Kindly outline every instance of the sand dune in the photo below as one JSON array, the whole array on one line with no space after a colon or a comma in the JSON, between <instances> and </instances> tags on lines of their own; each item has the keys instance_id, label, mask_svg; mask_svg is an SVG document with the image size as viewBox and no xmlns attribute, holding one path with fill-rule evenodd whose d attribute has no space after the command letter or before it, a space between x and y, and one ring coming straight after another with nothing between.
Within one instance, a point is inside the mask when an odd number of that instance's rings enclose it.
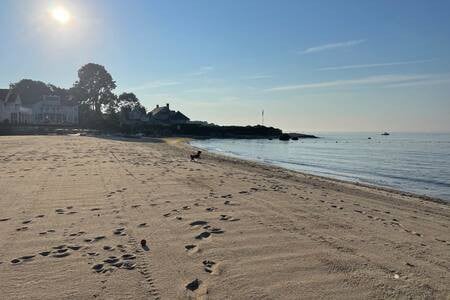
<instances>
[{"instance_id":1,"label":"sand dune","mask_svg":"<svg viewBox=\"0 0 450 300\"><path fill-rule=\"evenodd\" d=\"M208 154L196 163L188 160L189 147L174 141L122 141L103 138L64 136L31 136L27 137L0 137L0 290L2 299L320 299L414 298L447 299L450 295L450 206L402 194L349 184Z\"/></svg>"}]
</instances>

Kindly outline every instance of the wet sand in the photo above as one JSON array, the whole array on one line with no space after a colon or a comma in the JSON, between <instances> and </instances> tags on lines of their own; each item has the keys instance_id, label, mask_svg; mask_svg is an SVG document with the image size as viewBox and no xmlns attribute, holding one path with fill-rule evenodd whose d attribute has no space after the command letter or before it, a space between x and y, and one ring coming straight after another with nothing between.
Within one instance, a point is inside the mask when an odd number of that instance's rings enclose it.
<instances>
[{"instance_id":1,"label":"wet sand","mask_svg":"<svg viewBox=\"0 0 450 300\"><path fill-rule=\"evenodd\" d=\"M383 298L448 299L450 295L450 209L447 205L404 194L350 184L206 153L200 161L190 162L187 155L193 150L178 140L121 141L103 138L68 136L19 136L0 138L0 292L2 299L325 299L379 299Z\"/></svg>"}]
</instances>

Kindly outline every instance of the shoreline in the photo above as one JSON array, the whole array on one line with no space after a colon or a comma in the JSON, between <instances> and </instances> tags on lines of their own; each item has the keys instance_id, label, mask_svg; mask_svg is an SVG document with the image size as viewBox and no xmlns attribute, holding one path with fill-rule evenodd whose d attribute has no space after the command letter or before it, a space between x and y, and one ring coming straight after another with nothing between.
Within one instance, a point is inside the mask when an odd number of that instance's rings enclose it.
<instances>
[{"instance_id":1,"label":"shoreline","mask_svg":"<svg viewBox=\"0 0 450 300\"><path fill-rule=\"evenodd\" d=\"M278 169L283 170L287 172L292 172L296 174L300 174L304 176L308 176L313 177L318 179L327 180L338 183L352 185L356 187L361 187L381 191L387 192L404 196L412 197L433 202L439 204L450 205L450 200L446 200L441 198L428 196L426 195L405 191L400 190L393 188L373 184L356 182L330 177L309 173L303 171L293 170L288 168L277 166L277 165L244 158L229 156L225 154L212 152L206 149L194 146L189 142L196 139L189 139L186 141L184 141L185 145L193 149L197 149L201 150L209 155L219 157L226 160L234 161L232 160L240 161L241 163L253 165L263 167L269 167Z\"/></svg>"}]
</instances>

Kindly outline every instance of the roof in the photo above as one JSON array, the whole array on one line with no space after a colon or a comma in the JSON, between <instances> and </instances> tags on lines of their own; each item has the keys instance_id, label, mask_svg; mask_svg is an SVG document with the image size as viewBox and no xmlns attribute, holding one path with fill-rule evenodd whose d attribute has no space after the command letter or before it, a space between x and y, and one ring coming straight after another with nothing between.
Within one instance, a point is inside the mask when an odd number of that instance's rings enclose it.
<instances>
[{"instance_id":1,"label":"roof","mask_svg":"<svg viewBox=\"0 0 450 300\"><path fill-rule=\"evenodd\" d=\"M14 102L16 99L18 95L14 91L10 89L5 99L5 102Z\"/></svg>"},{"instance_id":2,"label":"roof","mask_svg":"<svg viewBox=\"0 0 450 300\"><path fill-rule=\"evenodd\" d=\"M157 120L165 122L176 121L189 121L190 119L182 113L180 111L176 111L170 110L170 109L167 104L166 106L158 106L152 110L149 114L151 117Z\"/></svg>"},{"instance_id":3,"label":"roof","mask_svg":"<svg viewBox=\"0 0 450 300\"><path fill-rule=\"evenodd\" d=\"M162 113L165 114L170 113L170 109L166 106L160 106L162 107L157 107L155 108L150 112L152 116L157 116L157 115Z\"/></svg>"},{"instance_id":4,"label":"roof","mask_svg":"<svg viewBox=\"0 0 450 300\"><path fill-rule=\"evenodd\" d=\"M189 121L190 119L182 113L179 111L177 111L171 118L171 119L176 120L184 120Z\"/></svg>"},{"instance_id":5,"label":"roof","mask_svg":"<svg viewBox=\"0 0 450 300\"><path fill-rule=\"evenodd\" d=\"M0 89L0 102L5 102L6 100L6 98L9 92L9 89Z\"/></svg>"}]
</instances>

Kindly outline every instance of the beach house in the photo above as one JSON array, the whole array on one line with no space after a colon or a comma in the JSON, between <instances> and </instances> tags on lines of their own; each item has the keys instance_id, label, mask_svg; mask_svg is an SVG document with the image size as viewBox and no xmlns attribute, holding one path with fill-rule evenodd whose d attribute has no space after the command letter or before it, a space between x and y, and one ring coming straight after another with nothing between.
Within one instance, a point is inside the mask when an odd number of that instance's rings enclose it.
<instances>
[{"instance_id":1,"label":"beach house","mask_svg":"<svg viewBox=\"0 0 450 300\"><path fill-rule=\"evenodd\" d=\"M16 93L9 89L0 89L0 122L18 125L74 125L78 124L78 105L71 99L53 95L34 96L27 96L25 97Z\"/></svg>"},{"instance_id":2,"label":"beach house","mask_svg":"<svg viewBox=\"0 0 450 300\"><path fill-rule=\"evenodd\" d=\"M184 124L189 122L190 120L189 118L179 111L176 111L170 110L169 104L168 102L165 106L161 106L157 105L156 106L150 113L149 111L149 117L152 119L165 124Z\"/></svg>"}]
</instances>

